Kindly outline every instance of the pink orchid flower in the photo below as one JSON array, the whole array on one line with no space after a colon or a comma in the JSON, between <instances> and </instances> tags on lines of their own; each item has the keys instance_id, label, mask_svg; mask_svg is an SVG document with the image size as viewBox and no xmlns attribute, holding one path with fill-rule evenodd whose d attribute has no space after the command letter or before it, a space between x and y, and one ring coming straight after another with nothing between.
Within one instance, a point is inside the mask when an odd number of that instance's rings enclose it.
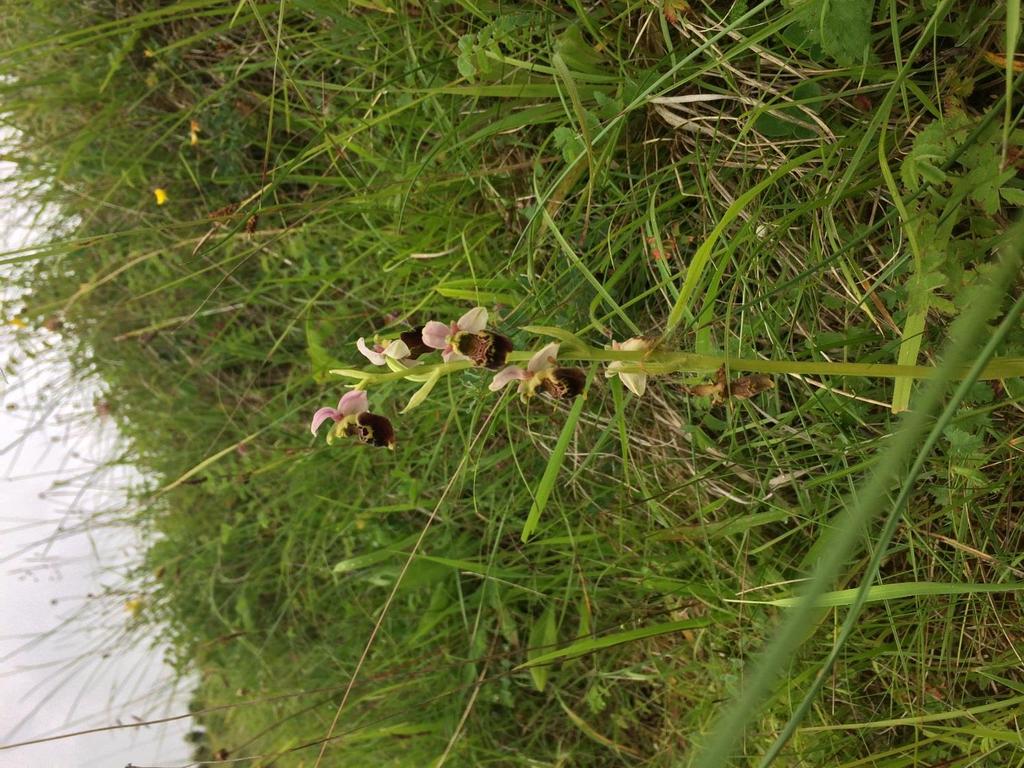
<instances>
[{"instance_id":1,"label":"pink orchid flower","mask_svg":"<svg viewBox=\"0 0 1024 768\"><path fill-rule=\"evenodd\" d=\"M471 360L475 365L496 369L502 366L513 347L511 341L503 335L486 330L488 314L484 307L476 307L449 325L436 321L429 321L422 329L422 341L426 346L442 351L442 356L445 362L460 360Z\"/></svg>"},{"instance_id":2,"label":"pink orchid flower","mask_svg":"<svg viewBox=\"0 0 1024 768\"><path fill-rule=\"evenodd\" d=\"M605 371L605 377L610 378L617 375L625 386L638 397L642 397L646 390L647 374L643 373L629 373L620 371L627 364L623 361L614 361L609 363ZM650 349L651 343L646 339L639 337L634 337L620 343L613 341L611 346L612 350L631 351L645 351Z\"/></svg>"},{"instance_id":3,"label":"pink orchid flower","mask_svg":"<svg viewBox=\"0 0 1024 768\"><path fill-rule=\"evenodd\" d=\"M407 366L411 365L410 360L415 360L421 355L432 351L422 340L423 325L410 330L403 332L396 339L382 339L375 336L372 346L368 345L363 337L359 338L356 344L358 351L362 354L374 365L385 365L388 358L401 362Z\"/></svg>"},{"instance_id":4,"label":"pink orchid flower","mask_svg":"<svg viewBox=\"0 0 1024 768\"><path fill-rule=\"evenodd\" d=\"M357 436L362 443L394 449L395 443L394 431L388 419L368 412L368 400L365 390L355 390L347 393L340 399L337 408L324 407L319 409L314 413L310 426L311 432L315 435L320 426L328 419L336 423L328 433L328 443L338 436Z\"/></svg>"},{"instance_id":5,"label":"pink orchid flower","mask_svg":"<svg viewBox=\"0 0 1024 768\"><path fill-rule=\"evenodd\" d=\"M410 357L410 348L400 339L381 342L375 340L372 348L367 345L364 338L360 337L356 343L358 351L363 355L374 365L384 366L388 357L400 361Z\"/></svg>"},{"instance_id":6,"label":"pink orchid flower","mask_svg":"<svg viewBox=\"0 0 1024 768\"><path fill-rule=\"evenodd\" d=\"M532 356L525 369L518 366L508 366L495 375L489 387L490 391L498 391L513 381L519 381L518 392L524 401L533 396L538 389L551 397L570 399L582 393L586 376L582 369L557 366L558 342L551 342Z\"/></svg>"}]
</instances>

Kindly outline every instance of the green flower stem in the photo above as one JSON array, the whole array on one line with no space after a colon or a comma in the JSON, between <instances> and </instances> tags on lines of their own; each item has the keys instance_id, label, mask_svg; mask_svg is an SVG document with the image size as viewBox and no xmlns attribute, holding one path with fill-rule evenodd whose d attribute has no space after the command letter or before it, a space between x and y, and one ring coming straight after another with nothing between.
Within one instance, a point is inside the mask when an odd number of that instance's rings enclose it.
<instances>
[{"instance_id":1,"label":"green flower stem","mask_svg":"<svg viewBox=\"0 0 1024 768\"><path fill-rule=\"evenodd\" d=\"M367 386L408 379L416 381L427 379L434 371L440 371L442 375L446 375L474 367L470 361L452 361L454 362L414 366L403 370L380 373L358 369L331 369L329 373L351 379L355 379L366 384L357 388L363 388Z\"/></svg>"},{"instance_id":2,"label":"green flower stem","mask_svg":"<svg viewBox=\"0 0 1024 768\"><path fill-rule=\"evenodd\" d=\"M832 375L847 376L930 379L936 377L938 369L931 366L816 361L812 362L734 358L678 352L656 352L586 349L568 349L561 357L567 360L596 361L620 361L636 364L623 366L620 371L661 375L678 372L711 372L725 364L731 371L772 374ZM1024 376L1024 358L1004 358L992 361L982 371L980 379L996 379ZM967 368L955 370L955 378L962 378L967 372Z\"/></svg>"},{"instance_id":3,"label":"green flower stem","mask_svg":"<svg viewBox=\"0 0 1024 768\"><path fill-rule=\"evenodd\" d=\"M938 369L932 366L816 361L794 361L739 358L676 352L619 351L580 346L567 346L559 356L563 361L632 363L622 367L620 372L659 375L675 373L710 373L724 365L734 372L836 376L930 379L936 377ZM361 388L405 379L423 381L436 371L444 376L474 367L470 361L453 362L416 366L405 370L377 373L355 369L334 369L331 373L357 380ZM1001 358L991 362L982 370L979 379L988 380L1024 376L1024 358ZM508 357L510 363L521 363L530 359L532 352L511 352ZM963 378L967 368L954 370L954 378Z\"/></svg>"}]
</instances>

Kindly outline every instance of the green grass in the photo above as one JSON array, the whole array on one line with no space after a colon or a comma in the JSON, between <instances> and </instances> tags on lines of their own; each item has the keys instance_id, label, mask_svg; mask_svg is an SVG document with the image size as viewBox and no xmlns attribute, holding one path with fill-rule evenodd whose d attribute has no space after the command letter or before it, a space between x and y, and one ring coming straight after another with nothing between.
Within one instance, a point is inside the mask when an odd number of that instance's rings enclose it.
<instances>
[{"instance_id":1,"label":"green grass","mask_svg":"<svg viewBox=\"0 0 1024 768\"><path fill-rule=\"evenodd\" d=\"M18 199L42 212L45 242L0 258L23 298L2 308L35 329L57 320L78 375L99 377L129 455L147 479L132 491L131 512L150 547L124 586L142 597L138 624L170 639L175 666L198 676L193 706L208 735L196 759L224 750L249 765L1024 766L1020 737L1021 499L1024 404L1020 250L1021 74L998 59L1018 45L1019 2L568 3L100 2L6 2L0 15L0 100ZM347 380L328 371L362 366L354 340L460 314L479 302L524 359L555 335L590 376L586 397L571 404L490 394L482 371L445 367L425 402L400 415L419 384L392 375L372 382L371 403L397 426L395 453L309 437L312 410L336 402ZM653 374L640 400L603 374L606 345L638 334L659 341L654 355L629 358ZM725 361L731 373L770 372L775 388L721 405L688 393Z\"/></svg>"}]
</instances>

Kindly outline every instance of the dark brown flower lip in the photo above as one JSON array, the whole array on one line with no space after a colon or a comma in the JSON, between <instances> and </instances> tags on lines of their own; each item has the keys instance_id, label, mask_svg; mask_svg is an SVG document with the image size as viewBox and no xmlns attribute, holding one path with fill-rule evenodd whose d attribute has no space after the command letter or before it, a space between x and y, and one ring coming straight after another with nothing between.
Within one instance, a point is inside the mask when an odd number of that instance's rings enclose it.
<instances>
[{"instance_id":1,"label":"dark brown flower lip","mask_svg":"<svg viewBox=\"0 0 1024 768\"><path fill-rule=\"evenodd\" d=\"M367 412L358 414L355 424L351 424L346 431L348 435L358 437L363 444L394 449L396 442L394 429L389 420L385 417Z\"/></svg>"},{"instance_id":2,"label":"dark brown flower lip","mask_svg":"<svg viewBox=\"0 0 1024 768\"><path fill-rule=\"evenodd\" d=\"M541 383L540 387L544 393L553 398L571 399L582 394L585 386L586 376L585 372L580 368L558 367L550 371Z\"/></svg>"},{"instance_id":3,"label":"dark brown flower lip","mask_svg":"<svg viewBox=\"0 0 1024 768\"><path fill-rule=\"evenodd\" d=\"M409 358L415 359L424 354L435 351L423 342L422 335L424 326L420 325L409 331L406 331L400 334L401 341L405 343L410 352Z\"/></svg>"},{"instance_id":4,"label":"dark brown flower lip","mask_svg":"<svg viewBox=\"0 0 1024 768\"><path fill-rule=\"evenodd\" d=\"M475 365L492 369L499 369L505 365L508 355L514 348L511 340L501 334L486 330L474 333L461 333L456 340L458 352L471 359Z\"/></svg>"}]
</instances>

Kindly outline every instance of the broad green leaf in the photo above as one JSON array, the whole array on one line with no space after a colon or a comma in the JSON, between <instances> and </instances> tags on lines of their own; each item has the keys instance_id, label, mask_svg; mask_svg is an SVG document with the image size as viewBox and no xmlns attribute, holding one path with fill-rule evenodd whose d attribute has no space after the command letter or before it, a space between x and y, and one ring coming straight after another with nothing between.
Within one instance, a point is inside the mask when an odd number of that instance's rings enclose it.
<instances>
[{"instance_id":1,"label":"broad green leaf","mask_svg":"<svg viewBox=\"0 0 1024 768\"><path fill-rule=\"evenodd\" d=\"M875 0L787 0L786 4L795 9L797 20L806 31L810 40L819 43L826 54L842 65L851 66L863 63L870 55L871 35L871 24Z\"/></svg>"}]
</instances>

